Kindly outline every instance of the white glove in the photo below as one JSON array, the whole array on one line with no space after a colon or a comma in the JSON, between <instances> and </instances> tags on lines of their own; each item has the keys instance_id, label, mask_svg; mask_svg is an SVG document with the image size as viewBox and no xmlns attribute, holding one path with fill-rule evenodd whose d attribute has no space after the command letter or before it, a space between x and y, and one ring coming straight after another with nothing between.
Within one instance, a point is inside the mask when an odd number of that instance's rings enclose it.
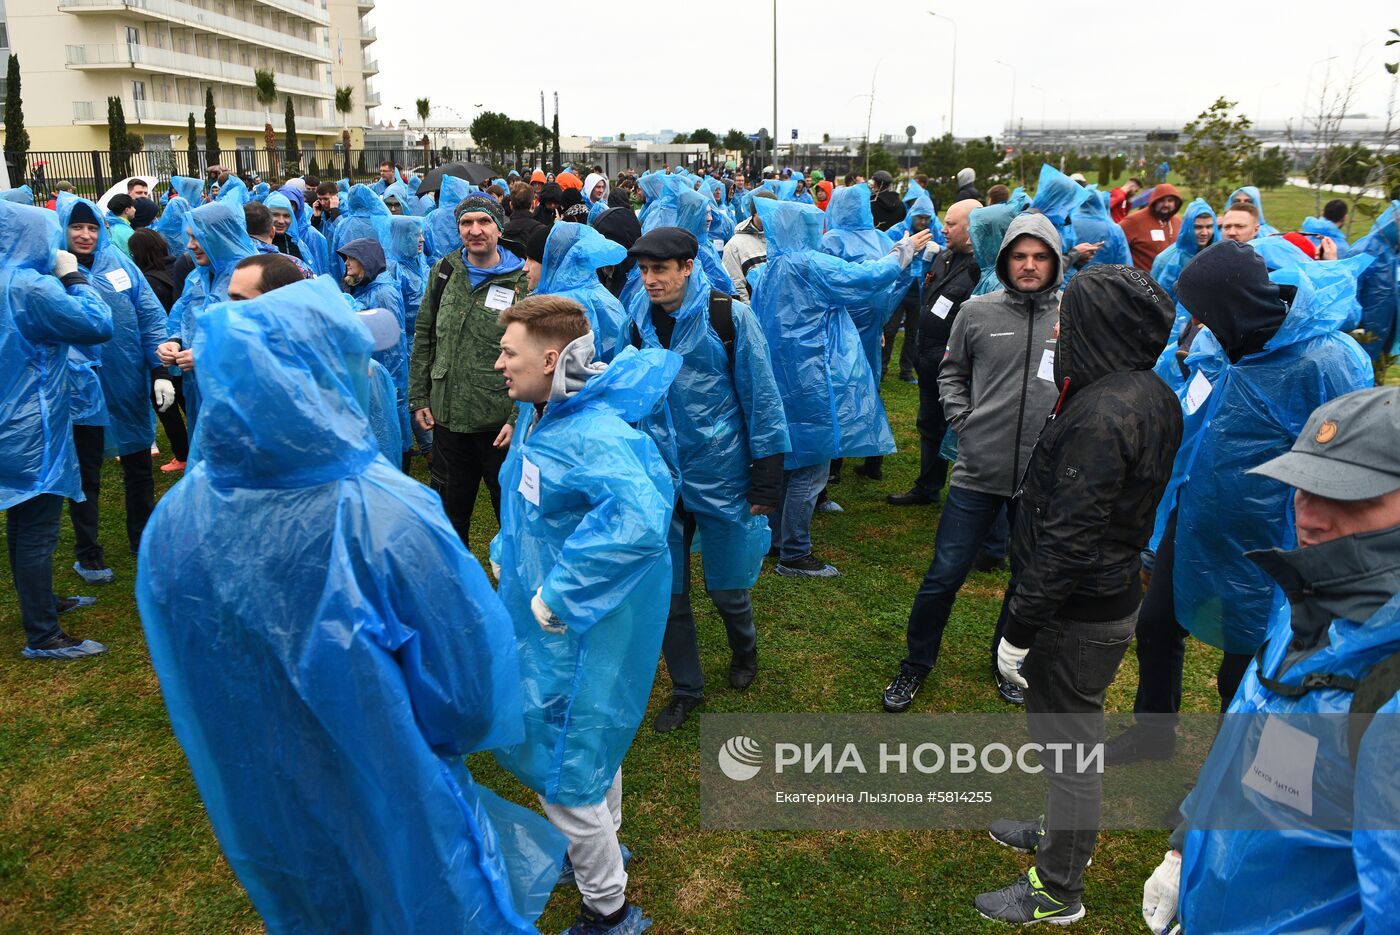
<instances>
[{"instance_id":1,"label":"white glove","mask_svg":"<svg viewBox=\"0 0 1400 935\"><path fill-rule=\"evenodd\" d=\"M175 394L173 384L169 379L159 378L153 382L153 394L158 412L165 412L175 400Z\"/></svg>"},{"instance_id":2,"label":"white glove","mask_svg":"<svg viewBox=\"0 0 1400 935\"><path fill-rule=\"evenodd\" d=\"M1009 681L1023 689L1027 687L1027 683L1020 672L1021 666L1028 653L1030 648L1018 648L1012 645L1004 637L998 642L997 653L997 663L1000 674Z\"/></svg>"},{"instance_id":3,"label":"white glove","mask_svg":"<svg viewBox=\"0 0 1400 935\"><path fill-rule=\"evenodd\" d=\"M935 241L931 241L924 250L924 255L923 257L926 262L931 262L936 255L941 251L942 247Z\"/></svg>"},{"instance_id":4,"label":"white glove","mask_svg":"<svg viewBox=\"0 0 1400 935\"><path fill-rule=\"evenodd\" d=\"M53 267L53 274L61 280L65 275L78 271L79 265L75 255L65 250L57 250Z\"/></svg>"},{"instance_id":5,"label":"white glove","mask_svg":"<svg viewBox=\"0 0 1400 935\"><path fill-rule=\"evenodd\" d=\"M915 246L912 238L908 234L899 241L895 243L892 251L899 257L901 268L907 269L912 262L916 254Z\"/></svg>"},{"instance_id":6,"label":"white glove","mask_svg":"<svg viewBox=\"0 0 1400 935\"><path fill-rule=\"evenodd\" d=\"M502 568L500 564L493 560L488 560L494 577L495 577L498 582L500 579Z\"/></svg>"},{"instance_id":7,"label":"white glove","mask_svg":"<svg viewBox=\"0 0 1400 935\"><path fill-rule=\"evenodd\" d=\"M538 624L544 631L555 634L563 634L566 629L564 624L547 606L542 599L542 587L537 589L531 600L531 609Z\"/></svg>"},{"instance_id":8,"label":"white glove","mask_svg":"<svg viewBox=\"0 0 1400 935\"><path fill-rule=\"evenodd\" d=\"M1145 924L1156 935L1164 935L1177 913L1181 870L1181 854L1172 850L1166 854L1164 859L1145 882L1143 890L1142 913Z\"/></svg>"}]
</instances>

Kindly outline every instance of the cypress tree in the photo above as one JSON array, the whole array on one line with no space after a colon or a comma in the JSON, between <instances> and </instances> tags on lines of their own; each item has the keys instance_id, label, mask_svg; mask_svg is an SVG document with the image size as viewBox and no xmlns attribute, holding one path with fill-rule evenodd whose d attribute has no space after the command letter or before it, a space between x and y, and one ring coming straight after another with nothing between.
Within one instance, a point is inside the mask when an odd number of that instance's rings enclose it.
<instances>
[{"instance_id":1,"label":"cypress tree","mask_svg":"<svg viewBox=\"0 0 1400 935\"><path fill-rule=\"evenodd\" d=\"M218 163L220 156L214 99L211 88L206 90L206 96L204 118L204 124L206 159L209 165L213 165Z\"/></svg>"},{"instance_id":2,"label":"cypress tree","mask_svg":"<svg viewBox=\"0 0 1400 935\"><path fill-rule=\"evenodd\" d=\"M12 187L21 184L26 168L30 139L24 124L21 96L21 80L18 55L11 54L8 59L6 96L4 114L5 141L4 154L10 166L10 180Z\"/></svg>"}]
</instances>

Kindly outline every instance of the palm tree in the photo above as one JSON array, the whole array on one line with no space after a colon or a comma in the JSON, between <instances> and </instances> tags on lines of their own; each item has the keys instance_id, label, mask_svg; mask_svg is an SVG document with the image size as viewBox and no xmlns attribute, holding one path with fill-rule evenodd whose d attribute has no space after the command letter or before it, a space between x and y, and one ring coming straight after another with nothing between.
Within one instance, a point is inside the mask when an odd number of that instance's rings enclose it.
<instances>
[{"instance_id":1,"label":"palm tree","mask_svg":"<svg viewBox=\"0 0 1400 935\"><path fill-rule=\"evenodd\" d=\"M430 143L426 123L430 115L431 107L430 98L417 98L415 102L417 116L422 124L423 130L422 144L424 149L424 166L430 166Z\"/></svg>"},{"instance_id":2,"label":"palm tree","mask_svg":"<svg viewBox=\"0 0 1400 935\"><path fill-rule=\"evenodd\" d=\"M335 97L335 108L342 116L343 126L342 139L346 173L346 177L350 177L350 136L348 128L348 115L353 107L354 86L337 86Z\"/></svg>"},{"instance_id":3,"label":"palm tree","mask_svg":"<svg viewBox=\"0 0 1400 935\"><path fill-rule=\"evenodd\" d=\"M270 162L270 169L275 160L276 143L275 135L270 116L270 107L276 103L278 96L274 73L269 70L256 69L255 74L255 94L257 101L265 107L265 146L269 154Z\"/></svg>"}]
</instances>

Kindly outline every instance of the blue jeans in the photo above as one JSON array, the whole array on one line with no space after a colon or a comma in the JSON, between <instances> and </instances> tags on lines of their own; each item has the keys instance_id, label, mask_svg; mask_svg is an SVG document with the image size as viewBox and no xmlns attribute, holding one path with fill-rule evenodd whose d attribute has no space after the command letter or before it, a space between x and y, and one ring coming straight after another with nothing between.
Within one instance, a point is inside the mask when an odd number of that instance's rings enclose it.
<instances>
[{"instance_id":1,"label":"blue jeans","mask_svg":"<svg viewBox=\"0 0 1400 935\"><path fill-rule=\"evenodd\" d=\"M957 594L972 568L978 554L1002 514L1014 520L1014 501L1008 497L983 493L951 485L942 511L936 535L934 556L916 595L907 624L907 655L902 664L925 676L935 665L946 625ZM991 656L995 660L995 649L1005 623L1006 609L1005 600L991 642ZM1011 595L1015 585L1014 573L1006 593Z\"/></svg>"},{"instance_id":2,"label":"blue jeans","mask_svg":"<svg viewBox=\"0 0 1400 935\"><path fill-rule=\"evenodd\" d=\"M52 589L53 561L59 536L64 498L50 494L43 494L14 505L6 511L6 530L9 562L19 602L22 623L29 648L39 647L60 633L55 595Z\"/></svg>"},{"instance_id":3,"label":"blue jeans","mask_svg":"<svg viewBox=\"0 0 1400 935\"><path fill-rule=\"evenodd\" d=\"M704 697L704 681L694 615L691 602L690 549L696 529L695 518L678 502L672 516L673 536L678 525L683 544L684 563L682 592L672 595L662 648L675 695ZM735 655L752 653L756 645L756 631L750 594L747 589L707 590L724 624L731 652Z\"/></svg>"},{"instance_id":4,"label":"blue jeans","mask_svg":"<svg viewBox=\"0 0 1400 935\"><path fill-rule=\"evenodd\" d=\"M830 469L830 460L813 465L784 471L784 493L776 513L770 517L770 525L773 531L773 544L779 551L779 560L794 560L812 553L810 524L818 497L826 485Z\"/></svg>"}]
</instances>

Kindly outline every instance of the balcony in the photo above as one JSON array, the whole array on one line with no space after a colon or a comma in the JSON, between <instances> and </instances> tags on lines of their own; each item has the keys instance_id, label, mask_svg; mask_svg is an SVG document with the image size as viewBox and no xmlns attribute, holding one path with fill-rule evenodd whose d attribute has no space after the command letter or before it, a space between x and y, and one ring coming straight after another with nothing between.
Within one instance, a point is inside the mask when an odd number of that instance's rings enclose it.
<instances>
[{"instance_id":1,"label":"balcony","mask_svg":"<svg viewBox=\"0 0 1400 935\"><path fill-rule=\"evenodd\" d=\"M376 31L374 27L366 25L362 23L360 27L360 34L359 39L362 46L368 45L376 41Z\"/></svg>"},{"instance_id":2,"label":"balcony","mask_svg":"<svg viewBox=\"0 0 1400 935\"><path fill-rule=\"evenodd\" d=\"M369 77L379 74L379 68L376 60L367 58L363 60L362 70L364 77Z\"/></svg>"},{"instance_id":3,"label":"balcony","mask_svg":"<svg viewBox=\"0 0 1400 935\"><path fill-rule=\"evenodd\" d=\"M311 0L257 0L266 6L303 19L317 26L329 27L329 14L321 2L311 2Z\"/></svg>"},{"instance_id":4,"label":"balcony","mask_svg":"<svg viewBox=\"0 0 1400 935\"><path fill-rule=\"evenodd\" d=\"M216 80L248 87L256 87L254 69L250 66L135 44L90 44L66 46L67 67L77 70L109 70L132 69L157 73ZM275 75L278 92L292 93L325 99L333 99L335 89L327 83L307 78L279 73Z\"/></svg>"},{"instance_id":5,"label":"balcony","mask_svg":"<svg viewBox=\"0 0 1400 935\"><path fill-rule=\"evenodd\" d=\"M184 104L149 100L134 101L128 98L122 100L124 116L129 124L178 126L186 127L189 114L193 113L202 127L203 103ZM218 128L231 130L262 131L266 122L266 115L260 111L248 111L218 108L216 115ZM107 125L106 102L74 101L73 105L74 123ZM324 132L337 130L340 126L330 119L298 114L296 118L298 132ZM275 109L272 114L273 125L279 132L282 128L281 114Z\"/></svg>"},{"instance_id":6,"label":"balcony","mask_svg":"<svg viewBox=\"0 0 1400 935\"><path fill-rule=\"evenodd\" d=\"M205 10L177 0L59 0L59 11L73 14L96 13L124 13L143 19L154 18L207 32L213 32L260 46L280 50L326 64L332 61L328 38L319 43L290 36L228 16Z\"/></svg>"},{"instance_id":7,"label":"balcony","mask_svg":"<svg viewBox=\"0 0 1400 935\"><path fill-rule=\"evenodd\" d=\"M369 91L365 97L365 103L366 107L375 107L381 105L381 94L377 91Z\"/></svg>"},{"instance_id":8,"label":"balcony","mask_svg":"<svg viewBox=\"0 0 1400 935\"><path fill-rule=\"evenodd\" d=\"M375 6L374 0L357 0L357 11L362 15L373 10Z\"/></svg>"}]
</instances>

